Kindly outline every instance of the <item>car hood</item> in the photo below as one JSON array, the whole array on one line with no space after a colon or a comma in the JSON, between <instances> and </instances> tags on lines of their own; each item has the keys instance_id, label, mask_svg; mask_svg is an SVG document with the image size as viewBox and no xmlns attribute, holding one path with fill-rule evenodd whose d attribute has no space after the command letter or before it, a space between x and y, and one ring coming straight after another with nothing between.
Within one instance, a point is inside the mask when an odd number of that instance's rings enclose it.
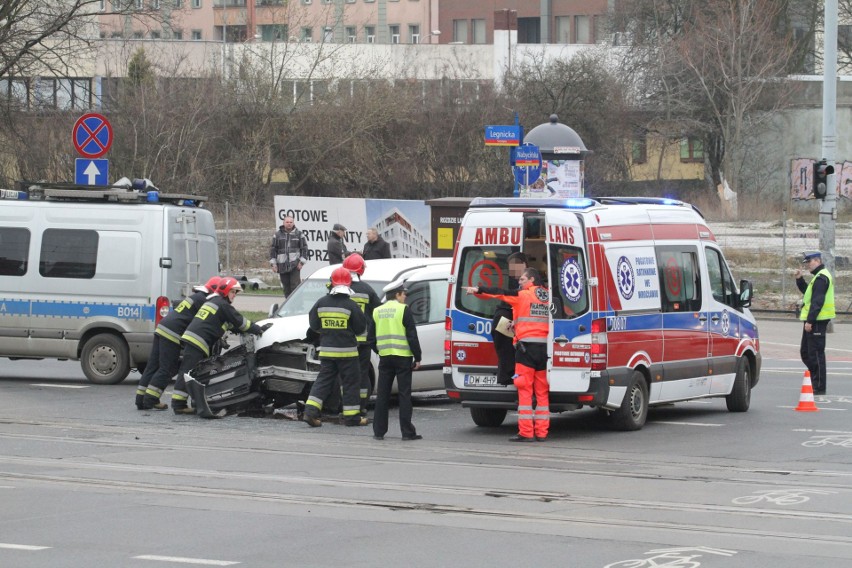
<instances>
[{"instance_id":1,"label":"car hood","mask_svg":"<svg viewBox=\"0 0 852 568\"><path fill-rule=\"evenodd\" d=\"M273 325L268 329L259 337L255 338L255 352L267 347L275 343L281 343L296 340L301 340L305 339L309 325L309 318L308 314L304 314L277 318L266 319L256 322L261 326L267 323L271 323Z\"/></svg>"}]
</instances>

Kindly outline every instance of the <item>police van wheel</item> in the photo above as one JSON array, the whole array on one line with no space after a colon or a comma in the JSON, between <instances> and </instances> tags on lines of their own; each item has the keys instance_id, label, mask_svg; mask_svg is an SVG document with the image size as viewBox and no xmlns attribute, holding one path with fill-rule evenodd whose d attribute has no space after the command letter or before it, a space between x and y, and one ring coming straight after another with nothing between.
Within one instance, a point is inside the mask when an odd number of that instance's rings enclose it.
<instances>
[{"instance_id":1,"label":"police van wheel","mask_svg":"<svg viewBox=\"0 0 852 568\"><path fill-rule=\"evenodd\" d=\"M726 404L729 411L734 412L746 412L749 408L750 404L751 386L751 367L747 357L740 357L738 362L736 374L733 387L731 392L726 398Z\"/></svg>"},{"instance_id":2,"label":"police van wheel","mask_svg":"<svg viewBox=\"0 0 852 568\"><path fill-rule=\"evenodd\" d=\"M634 371L629 383L625 396L620 407L611 413L610 418L612 427L617 430L626 431L640 430L644 426L648 412L648 388L643 374L638 371Z\"/></svg>"},{"instance_id":3,"label":"police van wheel","mask_svg":"<svg viewBox=\"0 0 852 568\"><path fill-rule=\"evenodd\" d=\"M87 340L83 347L81 354L81 365L84 373L90 382L97 384L116 384L122 382L128 375L130 371L129 360L129 349L122 339L112 334L105 333L96 335Z\"/></svg>"},{"instance_id":4,"label":"police van wheel","mask_svg":"<svg viewBox=\"0 0 852 568\"><path fill-rule=\"evenodd\" d=\"M472 419L477 426L484 427L498 427L502 425L507 413L507 409L470 407L470 411Z\"/></svg>"}]
</instances>

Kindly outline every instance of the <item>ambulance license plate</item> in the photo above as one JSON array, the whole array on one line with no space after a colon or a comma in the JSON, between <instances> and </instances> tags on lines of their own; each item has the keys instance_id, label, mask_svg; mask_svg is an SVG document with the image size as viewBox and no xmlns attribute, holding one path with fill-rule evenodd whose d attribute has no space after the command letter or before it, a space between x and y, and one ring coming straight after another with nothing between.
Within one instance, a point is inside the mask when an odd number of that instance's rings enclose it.
<instances>
[{"instance_id":1,"label":"ambulance license plate","mask_svg":"<svg viewBox=\"0 0 852 568\"><path fill-rule=\"evenodd\" d=\"M464 375L464 386L468 387L487 386L498 386L496 375Z\"/></svg>"}]
</instances>

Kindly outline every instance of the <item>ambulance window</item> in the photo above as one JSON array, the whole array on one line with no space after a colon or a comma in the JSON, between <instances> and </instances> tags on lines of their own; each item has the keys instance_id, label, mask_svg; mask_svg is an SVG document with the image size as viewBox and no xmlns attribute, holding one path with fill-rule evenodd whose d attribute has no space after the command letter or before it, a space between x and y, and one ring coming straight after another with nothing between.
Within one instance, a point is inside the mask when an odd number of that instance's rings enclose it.
<instances>
[{"instance_id":1,"label":"ambulance window","mask_svg":"<svg viewBox=\"0 0 852 568\"><path fill-rule=\"evenodd\" d=\"M557 244L550 244L550 275L552 302L554 307L552 311L554 319L571 319L585 313L588 309L589 302L588 297L587 274L583 250L579 248Z\"/></svg>"},{"instance_id":2,"label":"ambulance window","mask_svg":"<svg viewBox=\"0 0 852 568\"><path fill-rule=\"evenodd\" d=\"M740 309L737 302L738 293L735 288L732 277L725 261L720 251L707 247L705 251L707 262L708 274L710 282L710 288L714 299L735 309Z\"/></svg>"},{"instance_id":3,"label":"ambulance window","mask_svg":"<svg viewBox=\"0 0 852 568\"><path fill-rule=\"evenodd\" d=\"M508 264L507 259L513 252L519 252L520 247L500 246L492 247L471 247L464 249L461 261L461 268L455 291L455 303L457 307L475 315L491 318L499 302L493 299L484 299L464 293L464 288L470 286L494 287L506 289L510 289L512 285L509 280Z\"/></svg>"},{"instance_id":4,"label":"ambulance window","mask_svg":"<svg viewBox=\"0 0 852 568\"><path fill-rule=\"evenodd\" d=\"M408 284L408 291L406 299L406 303L411 311L415 324L419 325L423 324L443 322L445 318L448 282L444 280L433 280L429 281L419 281Z\"/></svg>"},{"instance_id":5,"label":"ambulance window","mask_svg":"<svg viewBox=\"0 0 852 568\"><path fill-rule=\"evenodd\" d=\"M661 308L663 312L695 312L701 310L701 300L700 273L698 269L697 248L688 246L664 246L656 250L661 289Z\"/></svg>"},{"instance_id":6,"label":"ambulance window","mask_svg":"<svg viewBox=\"0 0 852 568\"><path fill-rule=\"evenodd\" d=\"M42 276L50 278L71 278L88 279L93 278L95 274L98 246L98 232L89 230L55 229L47 229L43 234L39 267L39 271Z\"/></svg>"},{"instance_id":7,"label":"ambulance window","mask_svg":"<svg viewBox=\"0 0 852 568\"><path fill-rule=\"evenodd\" d=\"M0 276L22 276L27 273L28 254L29 250L30 234L29 230L21 228L0 228Z\"/></svg>"}]
</instances>

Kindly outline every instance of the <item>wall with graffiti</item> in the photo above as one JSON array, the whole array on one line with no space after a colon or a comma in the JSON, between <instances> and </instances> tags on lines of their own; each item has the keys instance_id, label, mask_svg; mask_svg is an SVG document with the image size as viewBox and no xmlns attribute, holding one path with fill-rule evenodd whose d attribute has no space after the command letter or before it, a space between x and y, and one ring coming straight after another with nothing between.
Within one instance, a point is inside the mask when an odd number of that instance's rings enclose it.
<instances>
[{"instance_id":1,"label":"wall with graffiti","mask_svg":"<svg viewBox=\"0 0 852 568\"><path fill-rule=\"evenodd\" d=\"M809 158L796 158L791 161L791 170L790 175L792 199L814 199L813 190L813 167L817 160ZM841 163L836 163L835 170L836 193L838 197L844 197L852 199L852 160Z\"/></svg>"}]
</instances>

